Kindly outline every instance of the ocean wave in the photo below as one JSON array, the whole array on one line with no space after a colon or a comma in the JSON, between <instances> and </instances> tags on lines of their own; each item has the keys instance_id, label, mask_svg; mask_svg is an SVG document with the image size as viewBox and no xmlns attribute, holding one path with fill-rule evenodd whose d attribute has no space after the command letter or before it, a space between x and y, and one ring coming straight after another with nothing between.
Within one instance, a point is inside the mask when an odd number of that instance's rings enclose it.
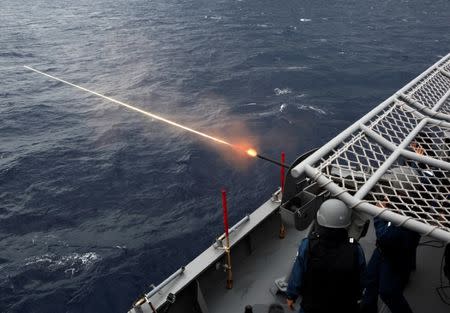
<instances>
[{"instance_id":1,"label":"ocean wave","mask_svg":"<svg viewBox=\"0 0 450 313\"><path fill-rule=\"evenodd\" d=\"M306 66L289 66L284 68L289 71L300 71L305 70L310 68Z\"/></svg>"},{"instance_id":2,"label":"ocean wave","mask_svg":"<svg viewBox=\"0 0 450 313\"><path fill-rule=\"evenodd\" d=\"M291 92L293 91L289 88L275 88L274 91L275 95L279 96L280 95L284 95L293 93Z\"/></svg>"},{"instance_id":3,"label":"ocean wave","mask_svg":"<svg viewBox=\"0 0 450 313\"><path fill-rule=\"evenodd\" d=\"M222 20L222 16L211 16L205 15L204 17L205 19L216 20Z\"/></svg>"},{"instance_id":4,"label":"ocean wave","mask_svg":"<svg viewBox=\"0 0 450 313\"><path fill-rule=\"evenodd\" d=\"M273 111L274 110L270 111L262 112L255 114L260 118L264 118L272 116L276 116L277 115L277 111Z\"/></svg>"},{"instance_id":5,"label":"ocean wave","mask_svg":"<svg viewBox=\"0 0 450 313\"><path fill-rule=\"evenodd\" d=\"M327 112L322 109L312 105L307 105L301 104L296 107L300 110L302 110L313 111L319 114L323 115L327 115Z\"/></svg>"},{"instance_id":6,"label":"ocean wave","mask_svg":"<svg viewBox=\"0 0 450 313\"><path fill-rule=\"evenodd\" d=\"M63 246L68 246L67 242L60 239L56 236L51 234L42 236L34 235L31 240L32 244L35 245L43 245L47 246L57 244Z\"/></svg>"},{"instance_id":7,"label":"ocean wave","mask_svg":"<svg viewBox=\"0 0 450 313\"><path fill-rule=\"evenodd\" d=\"M272 175L256 170L259 165L251 163L244 169L228 159L229 154L211 147L203 140L150 121L120 107L25 70L21 65L28 64L67 80L174 118L181 122L235 141L231 120L247 126L251 132L250 141L278 150L286 143L273 139L313 130L314 138L289 140L289 151L301 151L305 146L320 144L332 129L339 129L370 107L371 99L391 92L395 86L401 87L403 76L415 76L417 68L427 68L431 58L444 51L436 48L436 39L440 47L449 46L445 27L435 27L447 18L444 8L424 17L420 1L411 4L416 15L401 14L408 22L387 18L385 5L368 15L364 0L356 5L333 1L315 13L316 3L285 3L293 9L291 14L276 1L195 1L163 2L150 5L144 1L94 1L91 5L73 0L67 8L45 0L28 15L30 1L5 1L15 4L2 6L2 48L0 54L3 87L0 92L0 236L3 240L4 253L0 257L0 312L124 312L148 283L160 281L209 245L220 229L220 216L212 209L217 203L216 191L228 181L237 206L232 219L251 211L272 191ZM374 75L386 83L377 84L377 92L360 101L360 106L340 104L353 102L356 96L346 92L351 85L357 95L373 88L373 80L363 78ZM396 33L377 29L372 25L384 25L398 30L418 19L424 22L409 29L408 40L394 40ZM422 42L424 49L409 51L410 62L399 59L410 41ZM444 7L442 0L427 3L425 7ZM342 77L332 83L326 77ZM366 66L366 74L360 72L361 65ZM358 55L347 52L350 46ZM430 38L422 40L425 32ZM342 26L336 34L336 25Z\"/></svg>"},{"instance_id":8,"label":"ocean wave","mask_svg":"<svg viewBox=\"0 0 450 313\"><path fill-rule=\"evenodd\" d=\"M89 252L85 253L72 253L63 255L59 255L52 253L47 253L43 255L32 257L25 259L24 267L37 267L44 268L51 271L62 271L66 272L69 271L72 275L88 268L97 262L101 260L101 256L94 252Z\"/></svg>"},{"instance_id":9,"label":"ocean wave","mask_svg":"<svg viewBox=\"0 0 450 313\"><path fill-rule=\"evenodd\" d=\"M4 52L0 52L0 57L10 57L21 58L30 57L34 57L34 54L32 53L22 53L15 51L6 51Z\"/></svg>"}]
</instances>

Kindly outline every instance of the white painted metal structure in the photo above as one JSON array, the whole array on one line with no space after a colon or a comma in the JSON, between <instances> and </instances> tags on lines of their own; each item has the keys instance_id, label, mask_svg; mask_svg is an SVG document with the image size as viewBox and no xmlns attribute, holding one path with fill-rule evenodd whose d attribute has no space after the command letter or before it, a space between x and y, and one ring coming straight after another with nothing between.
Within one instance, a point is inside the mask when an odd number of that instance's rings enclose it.
<instances>
[{"instance_id":1,"label":"white painted metal structure","mask_svg":"<svg viewBox=\"0 0 450 313\"><path fill-rule=\"evenodd\" d=\"M425 235L429 235L443 241L450 242L450 75L450 54L449 54L344 131L292 170L293 177L298 177L304 174L345 202L352 208L406 227Z\"/></svg>"}]
</instances>

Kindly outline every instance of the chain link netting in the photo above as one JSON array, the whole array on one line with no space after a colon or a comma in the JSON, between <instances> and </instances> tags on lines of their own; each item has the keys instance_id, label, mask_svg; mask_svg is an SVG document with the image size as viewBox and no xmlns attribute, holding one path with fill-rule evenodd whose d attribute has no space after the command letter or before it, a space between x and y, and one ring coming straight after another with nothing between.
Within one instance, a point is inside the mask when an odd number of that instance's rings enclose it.
<instances>
[{"instance_id":1,"label":"chain link netting","mask_svg":"<svg viewBox=\"0 0 450 313\"><path fill-rule=\"evenodd\" d=\"M446 100L439 109L438 111L443 113L446 114L450 115L450 98L447 98Z\"/></svg>"},{"instance_id":2,"label":"chain link netting","mask_svg":"<svg viewBox=\"0 0 450 313\"><path fill-rule=\"evenodd\" d=\"M364 196L364 200L376 206L381 206L399 214L442 229L450 233L450 172L447 168L438 168L429 158L445 162L450 165L450 127L448 123L442 123L434 119L421 123L426 116L416 108L396 97L363 125L386 140L384 141L366 133L363 128L356 130L313 165L324 175L353 196L365 185L374 174L378 173L376 182ZM439 68L450 72L450 56L409 88L403 93L411 100L430 109L450 115L450 100L448 96L450 88L450 78L444 75ZM406 159L401 152L385 172L376 172L397 149L400 144L404 150L417 154L417 158ZM413 131L415 135L412 140L409 136ZM441 102L440 108L435 106ZM391 144L382 143L387 141Z\"/></svg>"},{"instance_id":3,"label":"chain link netting","mask_svg":"<svg viewBox=\"0 0 450 313\"><path fill-rule=\"evenodd\" d=\"M406 95L410 97L413 100L422 105L431 109L435 106L440 99L447 93L450 88L450 78L443 75L440 71L436 69L431 73L425 77L415 85L406 92Z\"/></svg>"},{"instance_id":4,"label":"chain link netting","mask_svg":"<svg viewBox=\"0 0 450 313\"><path fill-rule=\"evenodd\" d=\"M433 226L437 226L450 231L450 179L448 171L443 170L423 163L402 158L400 158L381 178L365 199L377 206L388 208L397 213L416 219Z\"/></svg>"},{"instance_id":5,"label":"chain link netting","mask_svg":"<svg viewBox=\"0 0 450 313\"><path fill-rule=\"evenodd\" d=\"M360 188L385 161L389 156L389 151L371 139L366 136L363 131L351 136L335 148L327 158L323 158L319 163L318 168L321 172L325 174L336 183L353 195L357 192Z\"/></svg>"},{"instance_id":6,"label":"chain link netting","mask_svg":"<svg viewBox=\"0 0 450 313\"><path fill-rule=\"evenodd\" d=\"M395 144L400 144L406 137L419 123L422 116L418 116L416 110L410 107L402 101L397 100L391 104L369 121L366 125L367 126L387 140Z\"/></svg>"}]
</instances>

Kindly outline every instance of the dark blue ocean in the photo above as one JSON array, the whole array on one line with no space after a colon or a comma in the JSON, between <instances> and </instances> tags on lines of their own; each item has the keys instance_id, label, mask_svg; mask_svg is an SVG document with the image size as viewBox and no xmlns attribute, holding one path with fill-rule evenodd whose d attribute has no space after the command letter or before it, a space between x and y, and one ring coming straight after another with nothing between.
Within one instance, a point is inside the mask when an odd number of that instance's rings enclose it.
<instances>
[{"instance_id":1,"label":"dark blue ocean","mask_svg":"<svg viewBox=\"0 0 450 313\"><path fill-rule=\"evenodd\" d=\"M0 0L0 312L125 312L137 297L205 249L223 229L220 202L220 188L228 189L231 225L256 208L279 186L279 169L273 165L235 155L231 151L78 90L24 69L22 65L28 65L70 81L231 141L251 143L264 154L276 158L284 150L290 163L300 154L327 141L450 51L450 2L446 0L350 0L346 1L304 0L78 0Z\"/></svg>"}]
</instances>

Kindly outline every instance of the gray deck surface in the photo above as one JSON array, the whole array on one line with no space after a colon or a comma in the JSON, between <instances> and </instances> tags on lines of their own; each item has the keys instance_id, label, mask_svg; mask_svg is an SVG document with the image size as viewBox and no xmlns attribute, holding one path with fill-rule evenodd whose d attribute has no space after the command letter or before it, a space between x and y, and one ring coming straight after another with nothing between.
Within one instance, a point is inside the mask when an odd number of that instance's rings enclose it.
<instances>
[{"instance_id":1,"label":"gray deck surface","mask_svg":"<svg viewBox=\"0 0 450 313\"><path fill-rule=\"evenodd\" d=\"M269 304L277 302L284 304L285 300L279 296L274 296L270 291L275 279L285 275L289 270L296 253L299 243L306 233L297 231L293 228L289 228L285 239L281 240L274 234L267 234L258 240L264 240L264 244L258 247L252 254L241 261L234 260L234 286L232 290L225 290L223 281L210 281L211 286L202 281L202 288L208 308L211 313L217 313L244 312L245 305L250 304L254 307L254 313L266 312ZM417 270L412 274L410 283L404 293L415 313L425 313L432 312L439 313L450 312L450 307L442 302L434 289L439 286L439 270L443 249L419 246L417 261ZM374 231L371 225L368 235L360 241L368 260L372 253L375 241ZM381 305L380 312L390 312L387 308ZM290 311L285 307L286 312Z\"/></svg>"}]
</instances>

